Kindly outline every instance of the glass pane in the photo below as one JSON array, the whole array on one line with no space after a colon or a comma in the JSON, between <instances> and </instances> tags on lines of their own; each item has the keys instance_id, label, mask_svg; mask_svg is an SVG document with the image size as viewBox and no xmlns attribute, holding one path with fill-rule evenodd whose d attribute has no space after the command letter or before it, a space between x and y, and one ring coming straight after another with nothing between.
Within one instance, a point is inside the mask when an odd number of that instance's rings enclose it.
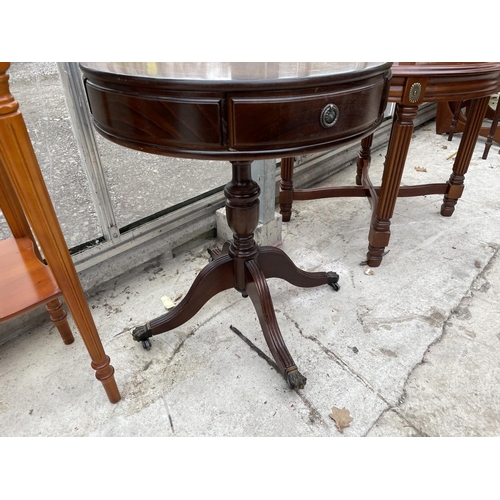
<instances>
[{"instance_id":1,"label":"glass pane","mask_svg":"<svg viewBox=\"0 0 500 500\"><path fill-rule=\"evenodd\" d=\"M211 161L193 160L156 155L133 150L113 143L96 133L96 139L103 168L112 199L118 227L122 228L163 210L185 202L202 194L225 185L231 178L230 163L225 161Z\"/></svg>"},{"instance_id":2,"label":"glass pane","mask_svg":"<svg viewBox=\"0 0 500 500\"><path fill-rule=\"evenodd\" d=\"M56 63L48 62L13 62L8 70L11 93L19 104L39 163L67 243L70 248L101 237L101 232L73 132ZM3 217L0 221L0 238L9 237L10 233Z\"/></svg>"}]
</instances>

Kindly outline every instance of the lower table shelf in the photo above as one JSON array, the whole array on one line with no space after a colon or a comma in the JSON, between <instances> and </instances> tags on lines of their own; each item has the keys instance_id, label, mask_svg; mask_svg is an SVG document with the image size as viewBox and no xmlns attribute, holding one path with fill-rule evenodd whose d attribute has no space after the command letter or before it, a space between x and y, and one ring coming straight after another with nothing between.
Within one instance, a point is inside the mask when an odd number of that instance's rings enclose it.
<instances>
[{"instance_id":1,"label":"lower table shelf","mask_svg":"<svg viewBox=\"0 0 500 500\"><path fill-rule=\"evenodd\" d=\"M36 257L33 241L29 238L9 238L0 242L0 274L2 278L0 282L0 321L6 321L37 307L45 304L51 319L56 325L65 344L72 344L74 338L67 322L67 315L59 298L62 294L49 268Z\"/></svg>"}]
</instances>

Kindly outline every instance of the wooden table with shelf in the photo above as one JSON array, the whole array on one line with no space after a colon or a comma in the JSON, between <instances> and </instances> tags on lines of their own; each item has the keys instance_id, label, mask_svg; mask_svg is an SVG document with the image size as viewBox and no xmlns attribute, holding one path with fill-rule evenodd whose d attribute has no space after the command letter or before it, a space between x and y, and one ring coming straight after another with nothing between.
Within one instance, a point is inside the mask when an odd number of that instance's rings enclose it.
<instances>
[{"instance_id":1,"label":"wooden table with shelf","mask_svg":"<svg viewBox=\"0 0 500 500\"><path fill-rule=\"evenodd\" d=\"M103 385L110 402L117 403L121 397L114 376L114 369L104 349L63 235L18 104L10 93L8 69L10 64L1 62L0 67L0 176L2 201L1 205L14 237L1 242L0 253L2 260L2 270L0 291L2 303L0 318L6 320L46 302L54 320L65 319L61 316L58 297L63 296L91 358L91 365L96 373L96 377ZM73 340L70 329L61 332L64 342L70 344ZM41 253L47 262L47 267L40 261Z\"/></svg>"}]
</instances>

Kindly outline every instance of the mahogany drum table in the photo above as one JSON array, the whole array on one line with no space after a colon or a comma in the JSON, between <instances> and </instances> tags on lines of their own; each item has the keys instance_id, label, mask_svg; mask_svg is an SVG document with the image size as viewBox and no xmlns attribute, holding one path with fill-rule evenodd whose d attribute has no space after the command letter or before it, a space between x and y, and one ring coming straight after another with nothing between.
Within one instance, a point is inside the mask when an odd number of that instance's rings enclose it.
<instances>
[{"instance_id":1,"label":"mahogany drum table","mask_svg":"<svg viewBox=\"0 0 500 500\"><path fill-rule=\"evenodd\" d=\"M464 188L464 180L491 96L500 90L500 63L406 63L393 66L388 101L396 104L391 133L380 187L373 187L368 174L373 136L368 136L362 140L357 166L356 187L330 187L293 190L293 158L283 158L282 163L282 177L280 195L280 210L285 222L290 220L292 200L308 200L320 198L348 196L369 197L372 204L372 214L367 259L368 266L375 267L380 265L390 237L390 223L398 196L403 197L437 194L444 194L441 215L451 216ZM463 133L450 177L446 183L440 183L400 187L402 175L414 128L414 120L417 114L419 105L425 102L447 102L470 100L470 105Z\"/></svg>"},{"instance_id":2,"label":"mahogany drum table","mask_svg":"<svg viewBox=\"0 0 500 500\"><path fill-rule=\"evenodd\" d=\"M304 272L279 248L256 245L253 234L258 223L259 207L259 186L251 177L252 160L299 155L332 148L368 136L381 123L386 105L391 63L81 63L90 108L96 128L104 137L123 146L151 153L201 160L228 160L232 166L232 179L225 187L227 221L235 237L219 250L211 252L213 259L199 274L181 303L172 311L137 328L132 333L134 340L148 342L149 337L174 329L192 318L209 299L224 290L234 288L245 297L250 296L259 318L266 341L280 371L292 389L304 388L306 379L298 370L284 342L277 321L266 278L281 278L295 286L312 287L329 284L337 291L338 274L330 272ZM199 177L209 167L200 162Z\"/></svg>"}]
</instances>

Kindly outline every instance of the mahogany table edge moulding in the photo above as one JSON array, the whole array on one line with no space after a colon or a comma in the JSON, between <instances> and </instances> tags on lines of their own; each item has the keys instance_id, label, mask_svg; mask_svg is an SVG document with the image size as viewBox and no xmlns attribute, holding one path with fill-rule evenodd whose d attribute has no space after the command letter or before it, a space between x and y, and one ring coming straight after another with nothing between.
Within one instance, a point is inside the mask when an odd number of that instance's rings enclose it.
<instances>
[{"instance_id":1,"label":"mahogany table edge moulding","mask_svg":"<svg viewBox=\"0 0 500 500\"><path fill-rule=\"evenodd\" d=\"M121 398L114 376L114 368L105 352L62 232L34 151L19 105L10 92L8 70L10 63L0 62L0 161L9 180L8 184L15 192L12 198L16 198L25 218L31 227L30 236L35 238L34 245L38 244L46 260L48 267L58 286L82 338L91 358L91 365L95 372L96 377L102 384L111 403L117 403Z\"/></svg>"},{"instance_id":2,"label":"mahogany table edge moulding","mask_svg":"<svg viewBox=\"0 0 500 500\"><path fill-rule=\"evenodd\" d=\"M197 276L190 289L175 309L133 330L132 338L150 349L150 338L178 327L190 319L214 296L232 287L245 297L250 297L259 318L266 342L280 372L291 389L304 388L307 379L299 371L282 337L266 279L274 277L283 279L297 287L314 287L327 284L338 291L338 274L331 272L307 272L299 269L281 249L269 246L257 246L253 234L258 224L260 188L251 176L251 164L254 159L275 158L317 151L356 141L372 133L382 122L388 95L391 63L367 63L362 68L355 63L80 63L95 128L105 137L123 146L152 153L203 160L208 159L228 160L232 167L232 179L225 187L227 223L235 236L220 249L211 250L211 260ZM290 68L296 73L284 75ZM353 64L348 70L342 64Z\"/></svg>"}]
</instances>

